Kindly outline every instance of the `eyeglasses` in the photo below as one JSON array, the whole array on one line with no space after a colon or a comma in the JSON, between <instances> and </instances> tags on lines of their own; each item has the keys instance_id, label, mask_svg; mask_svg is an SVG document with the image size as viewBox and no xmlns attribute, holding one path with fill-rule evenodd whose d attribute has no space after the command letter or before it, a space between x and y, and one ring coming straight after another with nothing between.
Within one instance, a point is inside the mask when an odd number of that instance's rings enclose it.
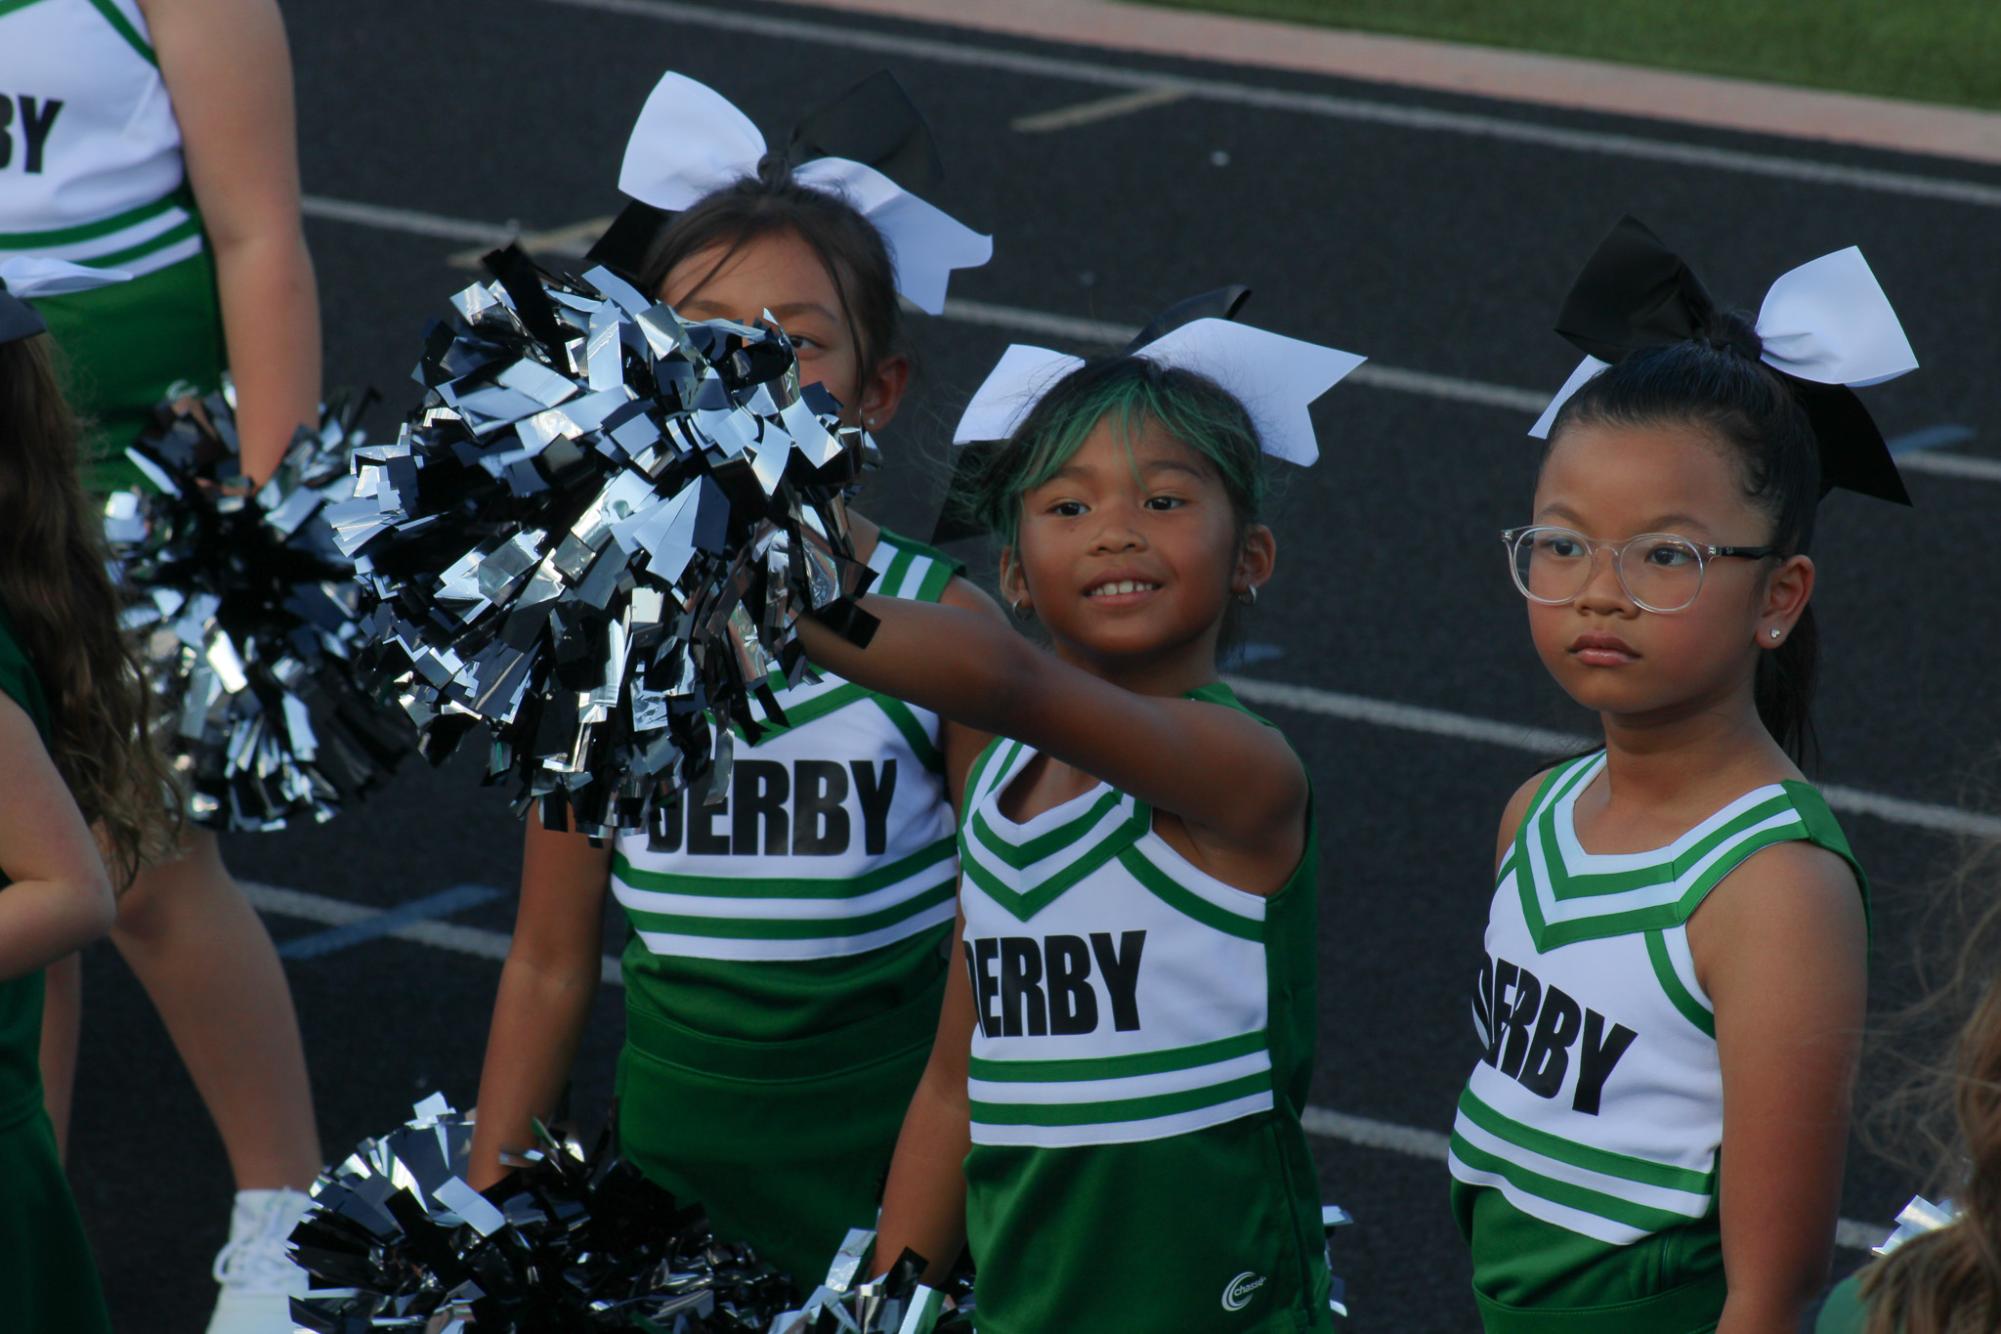
<instances>
[{"instance_id":1,"label":"eyeglasses","mask_svg":"<svg viewBox=\"0 0 2001 1334\"><path fill-rule=\"evenodd\" d=\"M1720 558L1764 559L1780 552L1776 546L1720 546L1698 543L1676 534L1644 533L1617 543L1597 540L1569 528L1543 525L1507 529L1500 535L1509 553L1510 569L1516 586L1529 600L1554 607L1568 604L1586 590L1596 566L1595 553L1601 548L1611 552L1616 579L1628 597L1642 609L1657 613L1674 613L1691 606L1701 590L1707 561Z\"/></svg>"}]
</instances>

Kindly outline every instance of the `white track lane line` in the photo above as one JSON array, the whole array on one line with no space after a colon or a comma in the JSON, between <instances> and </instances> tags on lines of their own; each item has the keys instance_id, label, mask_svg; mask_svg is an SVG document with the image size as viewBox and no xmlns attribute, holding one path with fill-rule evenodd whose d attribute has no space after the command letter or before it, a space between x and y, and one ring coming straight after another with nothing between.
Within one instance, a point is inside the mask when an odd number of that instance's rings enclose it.
<instances>
[{"instance_id":1,"label":"white track lane line","mask_svg":"<svg viewBox=\"0 0 2001 1334\"><path fill-rule=\"evenodd\" d=\"M1011 121L1011 128L1020 133L1050 133L1113 119L1179 101L1188 96L1187 90L1179 85L1164 85L1114 95L1048 111L1020 116Z\"/></svg>"},{"instance_id":2,"label":"white track lane line","mask_svg":"<svg viewBox=\"0 0 2001 1334\"><path fill-rule=\"evenodd\" d=\"M1534 122L1506 117L1255 85L1221 78L1182 77L1082 59L1047 56L981 44L979 35L968 33L946 40L840 26L830 23L671 0L545 0L557 5L785 40L818 43L877 53L1136 90L1173 87L1210 101L1425 132L1438 132L1815 184L1862 189L1990 208L2001 207L2001 185L1919 173L1841 165L1813 159Z\"/></svg>"},{"instance_id":3,"label":"white track lane line","mask_svg":"<svg viewBox=\"0 0 2001 1334\"><path fill-rule=\"evenodd\" d=\"M1448 1136L1436 1131L1364 1117L1310 1105L1302 1111L1302 1127L1310 1134L1373 1150L1383 1150L1444 1163ZM378 909L341 899L252 882L239 882L247 898L259 911L329 925L345 925L374 916ZM440 921L410 923L387 933L388 937L468 956L491 960L505 960L510 939L507 933ZM1887 1235L1888 1229L1841 1219L1836 1238L1841 1246L1867 1250ZM602 959L602 980L608 986L623 987L618 958L608 955Z\"/></svg>"},{"instance_id":4,"label":"white track lane line","mask_svg":"<svg viewBox=\"0 0 2001 1334\"><path fill-rule=\"evenodd\" d=\"M518 238L532 243L538 236L562 238L547 254L568 255L564 247L577 241L582 223L544 233L528 232L520 226L451 218L428 212L307 195L301 203L306 217L490 247ZM1350 382L1436 400L1499 408L1535 417L1554 393L1516 388L1368 362L1351 374ZM1138 333L1138 326L1037 311L1003 304L948 298L942 318L962 323L1085 344L1120 346ZM1975 455L1919 451L1898 457L1899 469L2001 484L2001 460ZM467 257L461 253L450 258L463 266Z\"/></svg>"},{"instance_id":5,"label":"white track lane line","mask_svg":"<svg viewBox=\"0 0 2001 1334\"><path fill-rule=\"evenodd\" d=\"M1584 735L1503 722L1454 712L1276 681L1232 675L1223 678L1245 702L1288 709L1370 725L1514 749L1552 758L1599 744ZM1912 800L1836 785L1817 785L1832 809L1939 833L1989 840L2001 839L2001 816Z\"/></svg>"}]
</instances>

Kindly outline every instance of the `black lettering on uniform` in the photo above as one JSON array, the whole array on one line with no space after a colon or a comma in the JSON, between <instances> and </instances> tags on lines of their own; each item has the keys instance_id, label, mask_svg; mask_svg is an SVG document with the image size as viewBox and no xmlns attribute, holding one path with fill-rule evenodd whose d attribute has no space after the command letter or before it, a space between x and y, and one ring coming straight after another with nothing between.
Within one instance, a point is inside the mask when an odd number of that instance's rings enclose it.
<instances>
[{"instance_id":1,"label":"black lettering on uniform","mask_svg":"<svg viewBox=\"0 0 2001 1334\"><path fill-rule=\"evenodd\" d=\"M1499 1064L1500 1071L1512 1078L1519 1078L1541 1000L1542 987L1539 979L1525 969L1518 969L1512 1007L1509 1011L1507 1043Z\"/></svg>"},{"instance_id":2,"label":"black lettering on uniform","mask_svg":"<svg viewBox=\"0 0 2001 1334\"><path fill-rule=\"evenodd\" d=\"M851 839L851 820L844 806L849 786L847 769L840 762L802 759L796 762L794 773L796 793L792 852L796 855L828 856L847 852Z\"/></svg>"},{"instance_id":3,"label":"black lettering on uniform","mask_svg":"<svg viewBox=\"0 0 2001 1334\"><path fill-rule=\"evenodd\" d=\"M791 784L788 768L781 762L740 758L735 761L732 779L731 806L732 853L737 856L756 856L761 848L763 856L782 856L788 851L790 822L786 810Z\"/></svg>"},{"instance_id":4,"label":"black lettering on uniform","mask_svg":"<svg viewBox=\"0 0 2001 1334\"><path fill-rule=\"evenodd\" d=\"M1494 970L1493 958L1483 952L1481 959L1473 1000L1473 1014L1484 1045L1482 1060L1491 1065L1495 1062L1494 1028L1492 994Z\"/></svg>"},{"instance_id":5,"label":"black lettering on uniform","mask_svg":"<svg viewBox=\"0 0 2001 1334\"><path fill-rule=\"evenodd\" d=\"M1046 1036L1048 1032L1046 1003L1041 985L1042 957L1035 938L1005 937L1000 939L1000 1000L1004 1036Z\"/></svg>"},{"instance_id":6,"label":"black lettering on uniform","mask_svg":"<svg viewBox=\"0 0 2001 1334\"><path fill-rule=\"evenodd\" d=\"M9 132L15 117L15 108L13 100L4 96L0 96L0 168L5 168L12 164L13 156L13 135Z\"/></svg>"},{"instance_id":7,"label":"black lettering on uniform","mask_svg":"<svg viewBox=\"0 0 2001 1334\"><path fill-rule=\"evenodd\" d=\"M1504 959L1496 958L1490 1011L1492 1016L1488 1062L1497 1066L1512 1005L1512 1000L1519 971L1517 966Z\"/></svg>"},{"instance_id":8,"label":"black lettering on uniform","mask_svg":"<svg viewBox=\"0 0 2001 1334\"><path fill-rule=\"evenodd\" d=\"M1059 1036L1094 1032L1098 1023L1098 1008L1095 989L1091 981L1091 951L1084 938L1071 935L1055 935L1046 938L1044 944L1047 957L1046 977L1049 1003L1049 1021L1052 1032Z\"/></svg>"},{"instance_id":9,"label":"black lettering on uniform","mask_svg":"<svg viewBox=\"0 0 2001 1334\"><path fill-rule=\"evenodd\" d=\"M1581 1007L1560 988L1550 985L1544 995L1533 1039L1530 1043L1525 1064L1519 1078L1525 1088L1543 1098L1553 1098L1561 1089L1569 1063L1569 1049L1578 1037L1582 1015Z\"/></svg>"},{"instance_id":10,"label":"black lettering on uniform","mask_svg":"<svg viewBox=\"0 0 2001 1334\"><path fill-rule=\"evenodd\" d=\"M1090 938L1092 949L1105 983L1117 1031L1134 1031L1140 1028L1137 1006L1137 987L1146 931L1124 931L1116 948L1109 933L1092 933Z\"/></svg>"},{"instance_id":11,"label":"black lettering on uniform","mask_svg":"<svg viewBox=\"0 0 2001 1334\"><path fill-rule=\"evenodd\" d=\"M657 804L651 812L649 828L649 851L661 853L672 853L680 851L685 804L682 794L678 793L667 801Z\"/></svg>"},{"instance_id":12,"label":"black lettering on uniform","mask_svg":"<svg viewBox=\"0 0 2001 1334\"><path fill-rule=\"evenodd\" d=\"M1000 944L996 938L978 938L967 943L967 952L973 971L976 1011L982 1031L990 1038L1003 1035L1000 1019L993 1005L1000 991L995 972L995 966Z\"/></svg>"},{"instance_id":13,"label":"black lettering on uniform","mask_svg":"<svg viewBox=\"0 0 2001 1334\"><path fill-rule=\"evenodd\" d=\"M25 95L20 95L22 137L24 141L24 168L28 174L40 174L43 169L44 146L53 124L64 103L59 99L41 100Z\"/></svg>"},{"instance_id":14,"label":"black lettering on uniform","mask_svg":"<svg viewBox=\"0 0 2001 1334\"><path fill-rule=\"evenodd\" d=\"M976 1025L982 1036L991 1036L987 1031L980 982L980 975L976 960L976 940L963 940L962 954L969 978L969 994L972 1000Z\"/></svg>"},{"instance_id":15,"label":"black lettering on uniform","mask_svg":"<svg viewBox=\"0 0 2001 1334\"><path fill-rule=\"evenodd\" d=\"M1604 1033L1605 1017L1595 1010L1587 1010L1585 1016L1578 1085L1573 1101L1573 1110L1594 1115L1599 1114L1602 1091L1618 1062L1637 1036L1635 1031L1621 1024L1614 1023L1609 1035Z\"/></svg>"},{"instance_id":16,"label":"black lettering on uniform","mask_svg":"<svg viewBox=\"0 0 2001 1334\"><path fill-rule=\"evenodd\" d=\"M864 824L865 850L871 856L881 855L885 851L887 828L897 776L896 760L889 759L881 763L879 775L874 762L863 760L850 761L857 796Z\"/></svg>"},{"instance_id":17,"label":"black lettering on uniform","mask_svg":"<svg viewBox=\"0 0 2001 1334\"><path fill-rule=\"evenodd\" d=\"M686 802L687 848L690 855L720 856L731 854L730 839L717 830L715 821L729 811L728 797L724 797L713 804L698 801Z\"/></svg>"}]
</instances>

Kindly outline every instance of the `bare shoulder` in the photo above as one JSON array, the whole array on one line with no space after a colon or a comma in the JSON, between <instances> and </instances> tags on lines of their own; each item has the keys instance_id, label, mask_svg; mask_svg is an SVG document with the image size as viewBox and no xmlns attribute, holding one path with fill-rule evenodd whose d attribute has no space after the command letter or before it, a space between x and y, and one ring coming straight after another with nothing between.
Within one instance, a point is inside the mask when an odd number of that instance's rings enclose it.
<instances>
[{"instance_id":1,"label":"bare shoulder","mask_svg":"<svg viewBox=\"0 0 2001 1334\"><path fill-rule=\"evenodd\" d=\"M1499 822L1495 854L1496 871L1513 842L1537 794L1556 766L1551 766L1536 773L1522 783L1509 798Z\"/></svg>"},{"instance_id":2,"label":"bare shoulder","mask_svg":"<svg viewBox=\"0 0 2001 1334\"><path fill-rule=\"evenodd\" d=\"M967 578L954 575L938 597L941 604L964 610L982 613L999 620L1006 619L995 599Z\"/></svg>"},{"instance_id":3,"label":"bare shoulder","mask_svg":"<svg viewBox=\"0 0 2001 1334\"><path fill-rule=\"evenodd\" d=\"M1698 979L1722 1007L1726 994L1768 998L1796 991L1824 996L1830 1012L1844 995L1858 1004L1866 985L1867 919L1854 872L1841 856L1806 841L1788 841L1756 851L1712 890L1688 921L1688 940Z\"/></svg>"},{"instance_id":4,"label":"bare shoulder","mask_svg":"<svg viewBox=\"0 0 2001 1334\"><path fill-rule=\"evenodd\" d=\"M1734 940L1806 941L1850 934L1860 938L1866 927L1862 898L1853 869L1840 855L1805 840L1791 840L1766 847L1751 854L1713 889L1689 921L1692 935Z\"/></svg>"}]
</instances>

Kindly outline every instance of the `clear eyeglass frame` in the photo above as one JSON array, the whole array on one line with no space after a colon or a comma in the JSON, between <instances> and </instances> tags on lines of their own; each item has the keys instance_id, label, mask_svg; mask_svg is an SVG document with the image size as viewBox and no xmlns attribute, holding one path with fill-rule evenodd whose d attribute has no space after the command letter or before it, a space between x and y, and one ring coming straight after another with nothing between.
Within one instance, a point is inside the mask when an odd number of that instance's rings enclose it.
<instances>
[{"instance_id":1,"label":"clear eyeglass frame","mask_svg":"<svg viewBox=\"0 0 2001 1334\"><path fill-rule=\"evenodd\" d=\"M1723 546L1698 542L1679 534L1654 532L1638 534L1619 542L1595 539L1564 525L1524 525L1503 530L1500 535L1507 553L1510 574L1519 592L1530 601L1547 606L1568 606L1589 587L1599 549L1611 552L1614 573L1623 592L1638 608L1658 614L1672 614L1685 610L1695 602L1706 579L1707 563L1716 559L1765 559L1781 553L1777 546ZM1625 568L1625 554L1629 549L1651 542L1656 550L1671 544L1694 558L1696 573L1685 598L1675 604L1645 597L1636 592ZM1580 563L1578 588L1561 599L1541 596L1531 590L1523 572L1523 545L1539 536L1569 536L1583 547L1586 560Z\"/></svg>"}]
</instances>

